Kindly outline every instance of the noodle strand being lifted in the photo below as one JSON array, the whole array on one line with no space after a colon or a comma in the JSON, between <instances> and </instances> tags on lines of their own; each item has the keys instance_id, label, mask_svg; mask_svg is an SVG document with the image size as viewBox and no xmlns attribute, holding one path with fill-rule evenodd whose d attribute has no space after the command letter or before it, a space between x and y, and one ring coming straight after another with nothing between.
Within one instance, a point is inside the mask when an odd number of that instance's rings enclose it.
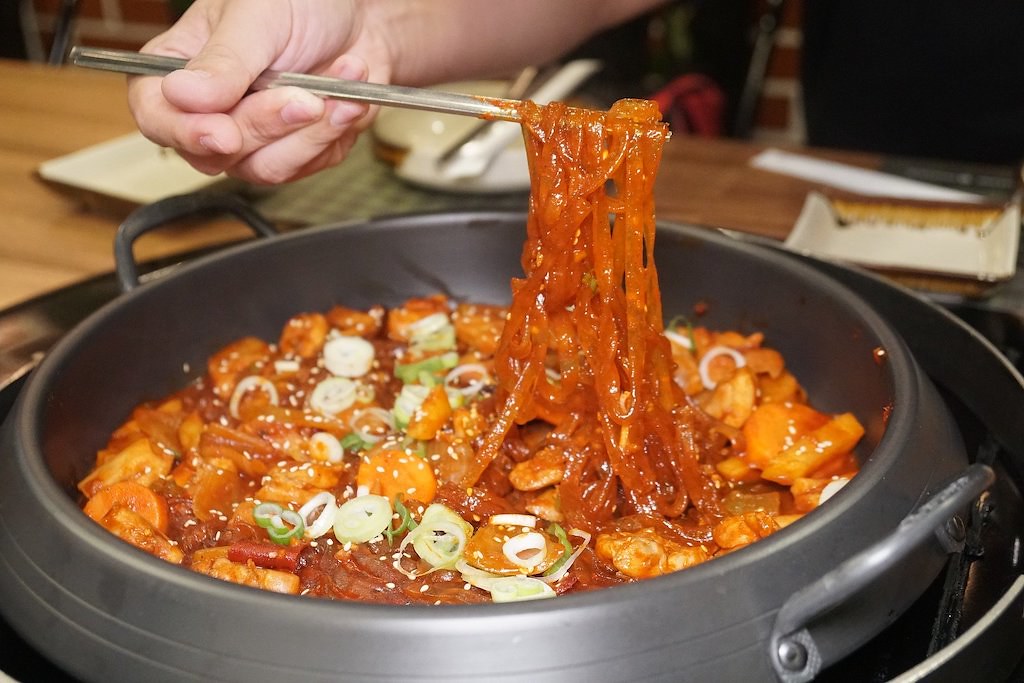
<instances>
[{"instance_id":1,"label":"noodle strand being lifted","mask_svg":"<svg viewBox=\"0 0 1024 683\"><path fill-rule=\"evenodd\" d=\"M704 511L713 512L714 499L704 494L709 482L701 473L692 441L696 425L680 388L671 380L673 365L669 341L664 337L660 293L654 260L655 224L653 185L668 131L653 102L623 99L607 112L578 109L555 103L544 108L526 102L521 110L532 181L527 237L521 260L525 278L512 281L513 301L496 356L496 369L505 404L463 483L471 486L497 454L512 423L524 424L538 417L557 426L561 439L587 444L574 460L560 490L563 513L576 524L586 526L609 519L618 509L619 483L632 511L678 516L691 500ZM548 382L548 369L559 379Z\"/></svg>"}]
</instances>

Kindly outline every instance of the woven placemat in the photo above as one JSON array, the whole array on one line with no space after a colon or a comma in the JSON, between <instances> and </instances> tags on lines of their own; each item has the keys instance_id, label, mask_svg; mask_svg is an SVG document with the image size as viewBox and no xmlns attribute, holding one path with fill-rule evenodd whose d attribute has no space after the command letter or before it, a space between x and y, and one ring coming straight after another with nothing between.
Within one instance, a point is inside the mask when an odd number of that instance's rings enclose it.
<instances>
[{"instance_id":1,"label":"woven placemat","mask_svg":"<svg viewBox=\"0 0 1024 683\"><path fill-rule=\"evenodd\" d=\"M260 212L274 222L292 226L318 225L383 216L444 211L509 210L525 211L529 205L527 192L484 194L452 193L416 187L396 177L389 166L374 155L372 141L364 134L356 144L344 162L307 178L256 194L252 202Z\"/></svg>"}]
</instances>

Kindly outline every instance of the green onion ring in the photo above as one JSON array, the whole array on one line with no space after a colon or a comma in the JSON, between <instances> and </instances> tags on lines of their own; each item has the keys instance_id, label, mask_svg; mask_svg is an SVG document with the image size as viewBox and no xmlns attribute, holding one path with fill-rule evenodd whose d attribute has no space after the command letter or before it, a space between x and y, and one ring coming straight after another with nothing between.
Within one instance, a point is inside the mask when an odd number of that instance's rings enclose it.
<instances>
[{"instance_id":1,"label":"green onion ring","mask_svg":"<svg viewBox=\"0 0 1024 683\"><path fill-rule=\"evenodd\" d=\"M256 506L253 511L253 517L258 526L264 528L268 528L274 524L274 518L278 517L282 514L283 510L282 506L276 503L267 502Z\"/></svg>"},{"instance_id":2,"label":"green onion ring","mask_svg":"<svg viewBox=\"0 0 1024 683\"><path fill-rule=\"evenodd\" d=\"M287 545L294 538L301 537L305 529L305 524L302 518L297 512L290 510L284 510L278 518L274 519L274 523L266 529L272 542L281 545Z\"/></svg>"}]
</instances>

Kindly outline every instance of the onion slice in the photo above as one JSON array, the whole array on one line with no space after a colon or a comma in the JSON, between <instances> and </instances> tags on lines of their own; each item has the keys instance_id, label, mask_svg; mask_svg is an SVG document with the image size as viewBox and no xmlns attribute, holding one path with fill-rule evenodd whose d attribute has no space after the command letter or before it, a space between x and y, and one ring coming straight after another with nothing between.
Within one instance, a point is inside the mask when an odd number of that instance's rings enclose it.
<instances>
[{"instance_id":1,"label":"onion slice","mask_svg":"<svg viewBox=\"0 0 1024 683\"><path fill-rule=\"evenodd\" d=\"M500 525L536 528L537 522L537 517L533 515L512 513L493 514L489 519L489 523L493 525Z\"/></svg>"},{"instance_id":2,"label":"onion slice","mask_svg":"<svg viewBox=\"0 0 1024 683\"><path fill-rule=\"evenodd\" d=\"M309 449L310 453L315 459L325 461L335 465L342 461L344 451L337 437L328 432L317 432L310 437L309 444Z\"/></svg>"},{"instance_id":3,"label":"onion slice","mask_svg":"<svg viewBox=\"0 0 1024 683\"><path fill-rule=\"evenodd\" d=\"M445 388L456 392L467 398L476 395L492 381L486 367L479 363L466 363L454 367L446 376L444 382Z\"/></svg>"},{"instance_id":4,"label":"onion slice","mask_svg":"<svg viewBox=\"0 0 1024 683\"><path fill-rule=\"evenodd\" d=\"M242 397L251 390L261 390L267 394L271 404L276 406L279 402L279 398L277 390L274 384L268 379L264 377L256 375L252 375L244 378L238 382L229 401L229 412L234 418L239 419L239 408Z\"/></svg>"},{"instance_id":5,"label":"onion slice","mask_svg":"<svg viewBox=\"0 0 1024 683\"><path fill-rule=\"evenodd\" d=\"M671 342L680 346L688 350L693 350L694 347L690 338L667 328L663 333L666 338Z\"/></svg>"},{"instance_id":6,"label":"onion slice","mask_svg":"<svg viewBox=\"0 0 1024 683\"><path fill-rule=\"evenodd\" d=\"M709 371L711 361L719 356L728 355L735 363L737 368L744 367L746 363L745 357L735 349L725 346L718 345L711 348L701 357L698 369L703 386L709 390L716 388L717 384L710 376Z\"/></svg>"},{"instance_id":7,"label":"onion slice","mask_svg":"<svg viewBox=\"0 0 1024 683\"><path fill-rule=\"evenodd\" d=\"M551 584L556 583L565 576L569 569L580 555L588 546L592 537L591 534L580 529L573 528L567 531L567 535L574 536L583 540L581 543L561 566L555 571L547 575L538 576L537 579L546 583Z\"/></svg>"},{"instance_id":8,"label":"onion slice","mask_svg":"<svg viewBox=\"0 0 1024 683\"><path fill-rule=\"evenodd\" d=\"M505 541L502 548L505 558L528 573L544 560L547 555L547 543L545 537L537 532L525 532L512 537Z\"/></svg>"},{"instance_id":9,"label":"onion slice","mask_svg":"<svg viewBox=\"0 0 1024 683\"><path fill-rule=\"evenodd\" d=\"M375 444L381 441L385 435L395 429L395 422L392 413L378 406L374 406L354 412L349 421L349 425L357 436L366 444ZM385 433L381 434L381 427Z\"/></svg>"},{"instance_id":10,"label":"onion slice","mask_svg":"<svg viewBox=\"0 0 1024 683\"><path fill-rule=\"evenodd\" d=\"M313 497L297 511L306 524L305 533L310 538L318 538L328 532L333 526L338 508L335 496L326 490ZM312 521L309 517L320 508L320 513Z\"/></svg>"}]
</instances>

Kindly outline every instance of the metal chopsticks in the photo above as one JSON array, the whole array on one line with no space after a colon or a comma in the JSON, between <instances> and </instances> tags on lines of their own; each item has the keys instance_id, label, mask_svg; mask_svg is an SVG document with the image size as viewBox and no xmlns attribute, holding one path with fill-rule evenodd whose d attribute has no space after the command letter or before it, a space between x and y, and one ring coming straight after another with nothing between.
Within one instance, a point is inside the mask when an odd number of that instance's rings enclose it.
<instances>
[{"instance_id":1,"label":"metal chopsticks","mask_svg":"<svg viewBox=\"0 0 1024 683\"><path fill-rule=\"evenodd\" d=\"M417 88L338 79L319 76L267 70L261 74L251 86L253 91L286 86L299 87L322 97L477 117L487 119L518 121L517 101L482 97ZM187 63L186 59L121 50L75 46L70 52L69 61L77 66L137 75L149 75L162 76L184 67Z\"/></svg>"}]
</instances>

